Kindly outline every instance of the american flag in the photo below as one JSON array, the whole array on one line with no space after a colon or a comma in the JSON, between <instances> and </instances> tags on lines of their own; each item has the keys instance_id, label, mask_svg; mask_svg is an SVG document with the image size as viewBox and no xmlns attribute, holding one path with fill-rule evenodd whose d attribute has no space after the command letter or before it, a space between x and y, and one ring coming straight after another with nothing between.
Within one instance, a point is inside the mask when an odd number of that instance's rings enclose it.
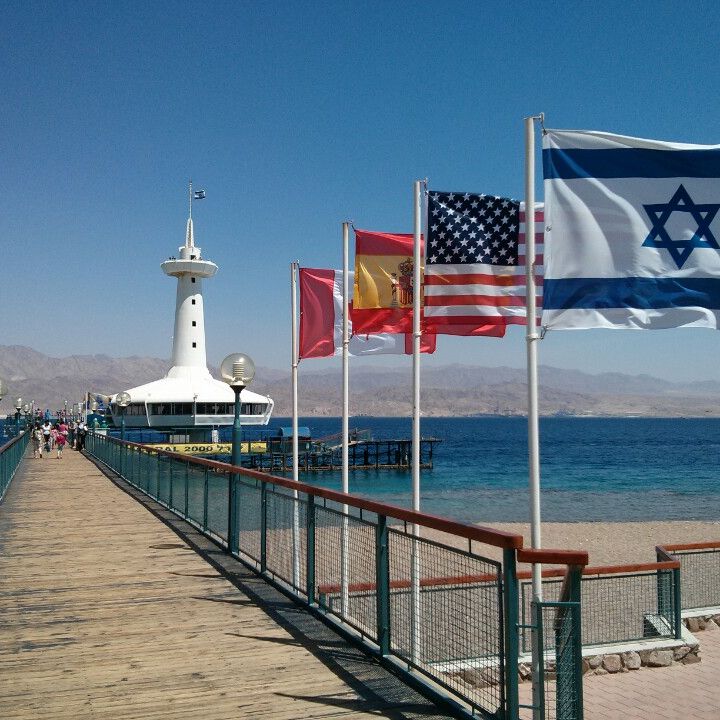
<instances>
[{"instance_id":1,"label":"american flag","mask_svg":"<svg viewBox=\"0 0 720 720\"><path fill-rule=\"evenodd\" d=\"M525 206L515 200L490 195L428 191L428 238L424 282L424 332L439 334L503 336L507 324L526 324L525 289ZM538 318L541 305L543 249L543 210L536 206L536 266Z\"/></svg>"}]
</instances>

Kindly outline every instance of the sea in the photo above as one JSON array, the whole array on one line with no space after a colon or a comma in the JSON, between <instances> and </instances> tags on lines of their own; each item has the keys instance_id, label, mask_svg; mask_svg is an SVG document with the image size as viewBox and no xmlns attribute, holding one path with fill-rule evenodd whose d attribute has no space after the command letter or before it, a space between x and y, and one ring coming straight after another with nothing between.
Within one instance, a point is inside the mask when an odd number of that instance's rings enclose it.
<instances>
[{"instance_id":1,"label":"sea","mask_svg":"<svg viewBox=\"0 0 720 720\"><path fill-rule=\"evenodd\" d=\"M540 419L541 479L541 513L544 522L684 520L720 521L720 419L549 417ZM434 449L434 468L421 471L421 510L467 522L529 522L527 420L513 417L431 418L421 420L421 436L441 439ZM410 471L350 471L349 492L404 507L412 507ZM411 438L412 431L410 418L351 418L350 428L369 429L377 439ZM314 439L341 431L341 418L300 418L299 425L308 426ZM340 473L301 473L300 481L339 490L341 485ZM273 418L272 426L290 425L290 419Z\"/></svg>"},{"instance_id":2,"label":"sea","mask_svg":"<svg viewBox=\"0 0 720 720\"><path fill-rule=\"evenodd\" d=\"M684 520L720 521L720 419L674 418L633 418L549 417L540 419L541 481L541 514L544 522ZM421 471L421 510L466 522L529 522L527 420L521 417L483 417L469 418L422 418L421 436L441 440L434 448L434 468ZM411 471L366 470L349 472L349 492L402 507L412 507ZM375 439L410 439L413 433L410 418L351 417L350 427L370 431ZM314 439L341 432L341 418L300 417L299 424L308 427ZM318 486L341 490L340 472L300 472L300 480ZM290 419L274 417L269 429L290 426Z\"/></svg>"}]
</instances>

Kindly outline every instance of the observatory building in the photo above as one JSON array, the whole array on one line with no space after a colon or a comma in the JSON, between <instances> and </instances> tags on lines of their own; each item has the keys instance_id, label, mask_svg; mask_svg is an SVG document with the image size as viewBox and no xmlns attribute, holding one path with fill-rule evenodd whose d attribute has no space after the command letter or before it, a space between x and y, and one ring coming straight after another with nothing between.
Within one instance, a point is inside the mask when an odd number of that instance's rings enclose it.
<instances>
[{"instance_id":1,"label":"observatory building","mask_svg":"<svg viewBox=\"0 0 720 720\"><path fill-rule=\"evenodd\" d=\"M234 417L234 392L228 384L213 378L207 368L202 287L203 280L214 276L218 268L215 263L202 258L201 249L195 245L192 215L192 187L190 213L187 223L185 244L179 248L179 256L170 258L160 265L164 273L177 279L176 303L171 367L164 378L127 390L131 402L125 409L125 424L127 428L175 429L187 432L190 440L203 440L210 428L232 424ZM265 425L269 422L274 404L272 399L244 389L241 394L241 420L243 425ZM120 409L112 396L110 406L115 425L120 425Z\"/></svg>"}]
</instances>

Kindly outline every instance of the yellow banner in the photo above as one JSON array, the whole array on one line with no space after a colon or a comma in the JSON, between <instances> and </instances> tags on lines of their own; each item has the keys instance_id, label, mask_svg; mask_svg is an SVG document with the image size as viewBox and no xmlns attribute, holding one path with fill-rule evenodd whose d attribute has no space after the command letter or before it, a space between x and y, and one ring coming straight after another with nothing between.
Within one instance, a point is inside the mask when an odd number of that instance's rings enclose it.
<instances>
[{"instance_id":1,"label":"yellow banner","mask_svg":"<svg viewBox=\"0 0 720 720\"><path fill-rule=\"evenodd\" d=\"M231 443L207 443L199 442L197 443L161 443L145 444L146 447L172 452L196 455L208 455L231 454L232 448ZM267 451L266 443L261 441L255 441L251 443L245 442L241 443L241 449L242 453L263 453Z\"/></svg>"}]
</instances>

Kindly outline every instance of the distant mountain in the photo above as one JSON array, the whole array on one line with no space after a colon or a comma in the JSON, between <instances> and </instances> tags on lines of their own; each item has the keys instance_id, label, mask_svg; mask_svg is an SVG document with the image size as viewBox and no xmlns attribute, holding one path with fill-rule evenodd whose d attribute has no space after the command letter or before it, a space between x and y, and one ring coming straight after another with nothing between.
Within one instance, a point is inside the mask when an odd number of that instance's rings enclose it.
<instances>
[{"instance_id":1,"label":"distant mountain","mask_svg":"<svg viewBox=\"0 0 720 720\"><path fill-rule=\"evenodd\" d=\"M579 371L543 366L540 370L540 407L542 415L720 416L720 383L711 381L691 383L673 383L649 376L608 373L593 375ZM72 403L81 400L87 390L109 394L160 378L168 371L169 360L143 357L116 358L100 355L53 358L23 346L0 346L0 375L9 385L9 394L0 404L0 415L14 411L14 398L19 395L26 401L35 400L38 406L60 409L65 399ZM505 367L483 367L453 364L444 366L422 368L422 413L428 416L525 415L527 403L526 371ZM396 368L352 368L350 406L352 415L409 416L412 411L411 373L407 370ZM341 412L341 370L314 372L303 369L300 375L299 402L301 415L338 416ZM253 390L272 397L276 404L275 415L291 415L290 380L287 371L258 368Z\"/></svg>"}]
</instances>

